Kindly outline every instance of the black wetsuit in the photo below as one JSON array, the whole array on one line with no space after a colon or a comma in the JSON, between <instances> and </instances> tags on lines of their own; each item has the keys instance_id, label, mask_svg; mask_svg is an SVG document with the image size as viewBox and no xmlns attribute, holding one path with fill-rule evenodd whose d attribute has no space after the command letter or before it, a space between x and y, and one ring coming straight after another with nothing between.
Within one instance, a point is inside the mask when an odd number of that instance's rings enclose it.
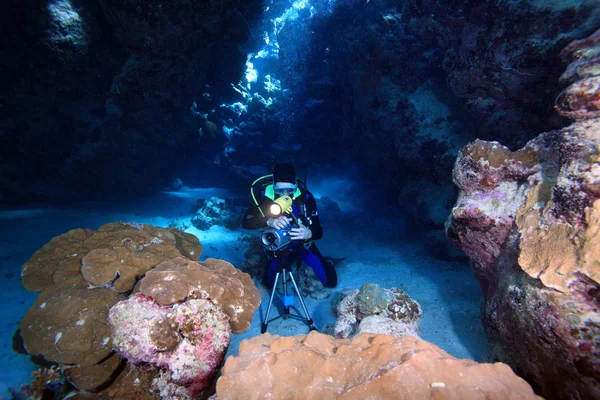
<instances>
[{"instance_id":1,"label":"black wetsuit","mask_svg":"<svg viewBox=\"0 0 600 400\"><path fill-rule=\"evenodd\" d=\"M335 287L337 284L337 274L332 263L326 262L314 242L314 240L319 240L323 235L323 229L320 224L318 210L314 196L308 190L304 188L299 196L293 199L293 212L296 217L302 224L310 229L312 233L311 239L303 243L299 241L294 241L289 246L297 252L291 252L292 256L299 255L300 259L312 268L325 287ZM242 227L246 229L252 229L268 228L267 221L268 218L263 216L256 205L251 204L243 218ZM279 262L281 262L281 258L276 257L277 253L271 252L267 252L271 259L267 273L267 282L269 286L273 285ZM286 259L290 264L295 259ZM260 194L265 197L264 189Z\"/></svg>"}]
</instances>

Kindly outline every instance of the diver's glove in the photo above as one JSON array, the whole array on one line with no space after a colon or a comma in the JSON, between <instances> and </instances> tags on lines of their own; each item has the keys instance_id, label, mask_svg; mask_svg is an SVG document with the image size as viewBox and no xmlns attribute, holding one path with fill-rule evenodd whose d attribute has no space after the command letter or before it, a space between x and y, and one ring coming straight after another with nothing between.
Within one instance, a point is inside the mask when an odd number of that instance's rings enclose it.
<instances>
[{"instance_id":1,"label":"diver's glove","mask_svg":"<svg viewBox=\"0 0 600 400\"><path fill-rule=\"evenodd\" d=\"M292 228L290 231L290 239L295 240L304 240L304 241L308 240L312 238L312 231L307 227L301 224L296 228Z\"/></svg>"},{"instance_id":2,"label":"diver's glove","mask_svg":"<svg viewBox=\"0 0 600 400\"><path fill-rule=\"evenodd\" d=\"M283 229L290 225L290 221L287 217L283 216L281 216L277 218L271 218L267 219L267 225L272 228L277 229Z\"/></svg>"}]
</instances>

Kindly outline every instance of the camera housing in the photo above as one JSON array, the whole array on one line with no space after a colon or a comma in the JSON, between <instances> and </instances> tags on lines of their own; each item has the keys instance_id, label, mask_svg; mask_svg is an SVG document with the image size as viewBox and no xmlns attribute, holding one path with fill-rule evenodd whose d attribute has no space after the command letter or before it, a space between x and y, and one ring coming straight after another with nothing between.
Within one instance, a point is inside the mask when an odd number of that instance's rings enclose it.
<instances>
[{"instance_id":1,"label":"camera housing","mask_svg":"<svg viewBox=\"0 0 600 400\"><path fill-rule=\"evenodd\" d=\"M267 251L271 251L273 252L281 250L288 246L292 240L290 237L290 231L291 227L284 229L276 229L272 228L265 230L262 234L261 239L264 247Z\"/></svg>"},{"instance_id":2,"label":"camera housing","mask_svg":"<svg viewBox=\"0 0 600 400\"><path fill-rule=\"evenodd\" d=\"M267 201L263 200L261 206L267 214L274 218L279 217L285 214L289 215L293 222L292 224L284 229L280 229L270 228L263 231L261 238L264 248L268 251L275 252L286 248L291 243L290 230L295 227L298 227L296 218L293 213L292 202L293 204L293 197L286 195L271 201Z\"/></svg>"}]
</instances>

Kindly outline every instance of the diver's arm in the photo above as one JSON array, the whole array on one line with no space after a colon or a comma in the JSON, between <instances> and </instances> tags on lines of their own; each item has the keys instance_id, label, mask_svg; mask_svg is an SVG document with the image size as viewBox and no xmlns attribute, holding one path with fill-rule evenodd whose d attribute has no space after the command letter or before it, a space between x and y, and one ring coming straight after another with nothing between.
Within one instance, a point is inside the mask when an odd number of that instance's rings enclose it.
<instances>
[{"instance_id":1,"label":"diver's arm","mask_svg":"<svg viewBox=\"0 0 600 400\"><path fill-rule=\"evenodd\" d=\"M311 240L318 240L322 238L323 234L323 229L320 223L318 211L315 198L309 191L306 201L306 208L307 214L311 221L311 224L308 226L312 233Z\"/></svg>"},{"instance_id":2,"label":"diver's arm","mask_svg":"<svg viewBox=\"0 0 600 400\"><path fill-rule=\"evenodd\" d=\"M245 229L253 230L267 227L267 219L260 212L260 211L256 205L250 205L242 220L242 227Z\"/></svg>"}]
</instances>

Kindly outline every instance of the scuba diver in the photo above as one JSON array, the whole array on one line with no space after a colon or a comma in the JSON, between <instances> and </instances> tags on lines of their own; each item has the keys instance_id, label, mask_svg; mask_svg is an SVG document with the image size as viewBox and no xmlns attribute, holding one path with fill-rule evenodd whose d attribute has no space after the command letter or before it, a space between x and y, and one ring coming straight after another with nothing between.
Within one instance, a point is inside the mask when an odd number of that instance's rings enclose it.
<instances>
[{"instance_id":1,"label":"scuba diver","mask_svg":"<svg viewBox=\"0 0 600 400\"><path fill-rule=\"evenodd\" d=\"M273 174L257 179L252 186L252 194L254 201L249 207L242 221L242 228L247 229L273 228L271 230L285 230L291 240L284 251L266 251L270 259L266 276L263 282L269 289L273 286L278 268L278 263L282 262L282 257L287 264L299 260L304 262L311 267L325 287L332 288L337 285L337 275L333 262L325 260L314 242L323 236L323 230L320 224L316 202L314 197L296 176L295 168L289 164L276 164L273 170ZM277 216L269 216L264 210L266 204L270 204L285 196L289 196L291 202L289 211Z\"/></svg>"}]
</instances>

